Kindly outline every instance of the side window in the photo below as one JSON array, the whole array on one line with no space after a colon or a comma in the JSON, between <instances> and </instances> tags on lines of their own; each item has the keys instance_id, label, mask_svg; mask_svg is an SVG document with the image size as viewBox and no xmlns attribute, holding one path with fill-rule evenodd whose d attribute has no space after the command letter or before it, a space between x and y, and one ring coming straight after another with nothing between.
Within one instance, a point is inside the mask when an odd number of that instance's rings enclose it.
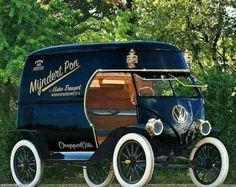
<instances>
[{"instance_id":1,"label":"side window","mask_svg":"<svg viewBox=\"0 0 236 187\"><path fill-rule=\"evenodd\" d=\"M153 85L155 92L155 96L173 96L173 91L171 87L170 82L167 80L155 80L154 82L153 80Z\"/></svg>"},{"instance_id":2,"label":"side window","mask_svg":"<svg viewBox=\"0 0 236 187\"><path fill-rule=\"evenodd\" d=\"M192 81L189 78L185 77L179 77L178 80L180 81L173 81L172 85L175 92L176 96L182 97L186 97L197 96L198 94L196 90L196 88L189 86L187 85L193 85ZM183 86L183 84L186 85L188 86Z\"/></svg>"},{"instance_id":3,"label":"side window","mask_svg":"<svg viewBox=\"0 0 236 187\"><path fill-rule=\"evenodd\" d=\"M135 103L136 98L135 89L133 84L132 77L130 73L98 73L94 78L91 83L88 89L86 97L86 108L88 115L89 119L96 129L103 129L105 130L110 129L114 129L123 126L132 125L136 123L136 107Z\"/></svg>"},{"instance_id":4,"label":"side window","mask_svg":"<svg viewBox=\"0 0 236 187\"><path fill-rule=\"evenodd\" d=\"M134 74L134 77L137 90L139 96L152 96L154 95L153 82L152 80L146 80L141 77L138 75Z\"/></svg>"},{"instance_id":5,"label":"side window","mask_svg":"<svg viewBox=\"0 0 236 187\"><path fill-rule=\"evenodd\" d=\"M159 79L147 79L143 78L138 75L135 74L134 76L136 85L137 91L140 97L141 96L173 96L173 91L172 89L169 81L164 79L163 80Z\"/></svg>"}]
</instances>

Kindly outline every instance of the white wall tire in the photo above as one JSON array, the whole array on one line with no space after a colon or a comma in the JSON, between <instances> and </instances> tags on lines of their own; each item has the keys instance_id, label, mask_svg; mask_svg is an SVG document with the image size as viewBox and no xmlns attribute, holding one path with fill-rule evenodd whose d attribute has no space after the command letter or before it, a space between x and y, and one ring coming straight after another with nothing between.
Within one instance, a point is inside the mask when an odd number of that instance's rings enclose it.
<instances>
[{"instance_id":1,"label":"white wall tire","mask_svg":"<svg viewBox=\"0 0 236 187\"><path fill-rule=\"evenodd\" d=\"M115 148L113 156L113 166L115 175L117 179L121 186L129 187L130 186L135 187L139 187L143 186L148 183L152 176L154 168L154 156L152 148L150 144L147 139L143 136L138 134L130 133L123 136L118 142Z\"/></svg>"},{"instance_id":2,"label":"white wall tire","mask_svg":"<svg viewBox=\"0 0 236 187\"><path fill-rule=\"evenodd\" d=\"M98 163L98 164L95 163L94 167L87 165L89 166L84 166L83 169L84 178L89 187L106 187L110 185L113 181L115 177L112 164L108 161L107 160L104 164L103 160L102 163ZM102 179L101 179L101 175L104 178ZM93 172L95 173L90 173ZM98 176L99 174L100 176Z\"/></svg>"},{"instance_id":3,"label":"white wall tire","mask_svg":"<svg viewBox=\"0 0 236 187\"><path fill-rule=\"evenodd\" d=\"M18 186L31 187L33 187L40 183L43 173L43 164L40 158L37 150L33 143L27 140L22 140L18 142L17 142L13 148L11 153L10 162L10 166L12 175L15 182Z\"/></svg>"},{"instance_id":4,"label":"white wall tire","mask_svg":"<svg viewBox=\"0 0 236 187\"><path fill-rule=\"evenodd\" d=\"M229 167L229 160L227 151L223 143L217 139L212 137L207 137L200 140L193 149L190 155L190 160L195 160L196 165L189 169L191 179L196 186L203 187L214 187L222 184L224 181L227 175ZM201 169L197 169L197 168L201 168L202 165L204 169L206 170ZM201 154L206 155L205 157L201 156ZM201 165L200 167L197 166ZM194 161L193 164L194 166Z\"/></svg>"}]
</instances>

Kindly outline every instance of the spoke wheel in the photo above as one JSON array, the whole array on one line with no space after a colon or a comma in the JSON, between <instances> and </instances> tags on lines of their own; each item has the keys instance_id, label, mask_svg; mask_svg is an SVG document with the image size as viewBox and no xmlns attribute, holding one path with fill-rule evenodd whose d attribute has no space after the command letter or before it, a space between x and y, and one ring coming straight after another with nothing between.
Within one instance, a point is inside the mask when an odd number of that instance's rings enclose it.
<instances>
[{"instance_id":1,"label":"spoke wheel","mask_svg":"<svg viewBox=\"0 0 236 187\"><path fill-rule=\"evenodd\" d=\"M113 182L114 178L114 174L112 166L109 160L105 160L98 163L88 163L88 165L83 167L84 176L86 181L89 186L93 186L102 187L108 186Z\"/></svg>"},{"instance_id":2,"label":"spoke wheel","mask_svg":"<svg viewBox=\"0 0 236 187\"><path fill-rule=\"evenodd\" d=\"M202 183L203 184L210 184L216 180L220 173L221 167L222 167L221 158L220 154L217 148L211 144L205 144L198 148L194 157L193 164L194 169L194 173L198 181Z\"/></svg>"},{"instance_id":3,"label":"spoke wheel","mask_svg":"<svg viewBox=\"0 0 236 187\"><path fill-rule=\"evenodd\" d=\"M217 186L223 183L227 175L229 166L228 155L227 151L224 146L219 140L215 138L208 137L201 140L192 151L190 158L192 161L192 167L190 170L190 175L194 183L198 186Z\"/></svg>"},{"instance_id":4,"label":"spoke wheel","mask_svg":"<svg viewBox=\"0 0 236 187\"><path fill-rule=\"evenodd\" d=\"M27 147L25 146L23 146L19 148L15 154L14 161L14 165L16 174L19 180L24 184L30 183L35 177L36 175L36 163L35 158L32 151Z\"/></svg>"},{"instance_id":5,"label":"spoke wheel","mask_svg":"<svg viewBox=\"0 0 236 187\"><path fill-rule=\"evenodd\" d=\"M32 143L27 140L20 140L14 147L11 154L11 159L10 163L12 175L16 183L20 186L33 186L37 185L40 181L42 176L42 170L43 166L41 162L41 160L35 147Z\"/></svg>"},{"instance_id":6,"label":"spoke wheel","mask_svg":"<svg viewBox=\"0 0 236 187\"><path fill-rule=\"evenodd\" d=\"M141 145L137 142L132 140L133 141L127 141L121 148L118 154L117 162L119 171L125 181L131 184L137 183L141 178L143 175L145 171L146 163L146 158L145 153Z\"/></svg>"},{"instance_id":7,"label":"spoke wheel","mask_svg":"<svg viewBox=\"0 0 236 187\"><path fill-rule=\"evenodd\" d=\"M122 186L142 186L148 183L151 178L153 172L154 166L154 160L152 148L146 138L141 135L132 133L131 133L122 137L117 144L114 152L113 159L113 165L115 174L117 179Z\"/></svg>"}]
</instances>

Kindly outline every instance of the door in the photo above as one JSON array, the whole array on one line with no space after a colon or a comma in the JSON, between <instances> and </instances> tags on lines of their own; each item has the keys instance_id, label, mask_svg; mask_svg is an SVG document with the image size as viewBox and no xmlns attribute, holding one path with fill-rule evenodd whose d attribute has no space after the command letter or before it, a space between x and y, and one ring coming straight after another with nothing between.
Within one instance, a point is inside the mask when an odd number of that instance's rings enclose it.
<instances>
[{"instance_id":1,"label":"door","mask_svg":"<svg viewBox=\"0 0 236 187\"><path fill-rule=\"evenodd\" d=\"M136 113L136 101L135 103L136 95L131 75L130 73L114 72L103 72L97 74L91 82L87 93L86 100L86 108L89 120L94 127L98 136L99 143L102 143L108 134L113 130L120 127L125 126L136 124L137 120Z\"/></svg>"}]
</instances>

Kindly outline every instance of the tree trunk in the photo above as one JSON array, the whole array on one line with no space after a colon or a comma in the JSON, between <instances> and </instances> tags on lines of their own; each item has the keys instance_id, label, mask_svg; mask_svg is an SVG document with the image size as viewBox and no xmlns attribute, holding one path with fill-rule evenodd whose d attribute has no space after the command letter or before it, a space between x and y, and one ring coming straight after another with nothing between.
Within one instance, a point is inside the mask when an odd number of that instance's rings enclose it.
<instances>
[{"instance_id":1,"label":"tree trunk","mask_svg":"<svg viewBox=\"0 0 236 187\"><path fill-rule=\"evenodd\" d=\"M215 31L215 35L212 40L211 45L211 55L214 62L217 68L217 65L220 69L221 67L221 66L218 61L217 56L217 44L221 36L223 27L223 23L224 19L223 21L224 13L224 7L222 3L223 2L220 2L218 8L218 13L216 29Z\"/></svg>"}]
</instances>

